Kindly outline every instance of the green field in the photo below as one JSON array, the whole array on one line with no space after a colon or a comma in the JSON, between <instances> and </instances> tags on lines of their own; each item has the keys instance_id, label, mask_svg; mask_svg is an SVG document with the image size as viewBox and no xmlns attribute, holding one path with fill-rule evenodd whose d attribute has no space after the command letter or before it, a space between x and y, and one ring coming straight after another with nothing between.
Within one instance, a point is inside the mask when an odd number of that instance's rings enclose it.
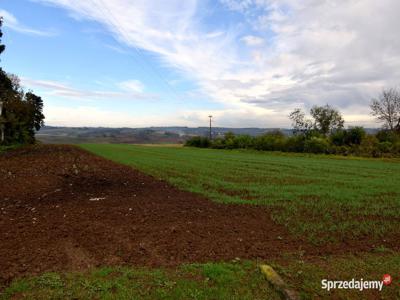
<instances>
[{"instance_id":1,"label":"green field","mask_svg":"<svg viewBox=\"0 0 400 300\"><path fill-rule=\"evenodd\" d=\"M261 204L270 207L275 221L286 226L294 234L305 237L311 242L317 244L367 236L378 242L386 236L400 233L400 160L367 159L312 155L275 153L233 150L218 150L177 147L153 147L126 145L100 144L87 144L82 147L104 157L132 166L156 177L164 179L180 188L201 194L215 201L229 203Z\"/></svg>"}]
</instances>

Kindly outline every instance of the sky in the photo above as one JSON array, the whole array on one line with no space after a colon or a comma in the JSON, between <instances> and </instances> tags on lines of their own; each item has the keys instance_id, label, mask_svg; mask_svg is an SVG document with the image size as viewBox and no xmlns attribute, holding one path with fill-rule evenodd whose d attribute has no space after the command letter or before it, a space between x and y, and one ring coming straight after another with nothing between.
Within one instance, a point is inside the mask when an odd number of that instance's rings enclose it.
<instances>
[{"instance_id":1,"label":"sky","mask_svg":"<svg viewBox=\"0 0 400 300\"><path fill-rule=\"evenodd\" d=\"M213 115L215 126L234 127L290 127L288 115L295 107L309 110L312 106L329 104L342 112L347 126L379 127L370 114L369 104L384 88L397 87L400 83L400 17L400 1L394 0L114 0L0 0L0 15L4 17L3 39L6 49L1 58L1 67L19 76L24 87L33 91L45 100L46 125L66 126L142 127L153 126L207 126L208 116Z\"/></svg>"}]
</instances>

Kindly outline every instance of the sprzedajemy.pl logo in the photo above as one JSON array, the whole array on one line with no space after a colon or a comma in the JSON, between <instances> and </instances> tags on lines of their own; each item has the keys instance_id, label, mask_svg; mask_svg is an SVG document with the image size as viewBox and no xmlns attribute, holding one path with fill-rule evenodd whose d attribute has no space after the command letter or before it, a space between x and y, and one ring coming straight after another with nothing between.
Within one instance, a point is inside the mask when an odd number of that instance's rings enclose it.
<instances>
[{"instance_id":1,"label":"sprzedajemy.pl logo","mask_svg":"<svg viewBox=\"0 0 400 300\"><path fill-rule=\"evenodd\" d=\"M342 280L343 281L335 280L336 281L324 279L321 281L322 289L329 291L333 289L356 289L362 291L368 289L376 289L381 291L384 285L389 286L392 282L392 277L388 274L384 274L381 281L375 280L377 281L369 281L361 279L359 280L353 279L348 281Z\"/></svg>"}]
</instances>

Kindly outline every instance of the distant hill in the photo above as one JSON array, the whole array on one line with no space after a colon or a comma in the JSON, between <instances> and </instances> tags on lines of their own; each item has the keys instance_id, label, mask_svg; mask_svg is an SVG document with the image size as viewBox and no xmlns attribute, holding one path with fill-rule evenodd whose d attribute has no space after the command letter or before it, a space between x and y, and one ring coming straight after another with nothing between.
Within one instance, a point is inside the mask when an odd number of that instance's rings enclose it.
<instances>
[{"instance_id":1,"label":"distant hill","mask_svg":"<svg viewBox=\"0 0 400 300\"><path fill-rule=\"evenodd\" d=\"M209 132L209 127L203 127L192 128L188 127L158 127L136 128L117 128L95 127L63 127L45 126L36 134L36 138L43 143L66 143L70 144L89 143L135 143L139 144L166 143L183 143L189 138L193 136L208 136ZM232 132L236 134L246 134L256 136L275 130L281 130L284 134L291 135L293 131L289 129L271 128L236 128L214 127L212 130L213 137L222 136L228 132ZM365 129L370 133L376 132L377 129Z\"/></svg>"}]
</instances>

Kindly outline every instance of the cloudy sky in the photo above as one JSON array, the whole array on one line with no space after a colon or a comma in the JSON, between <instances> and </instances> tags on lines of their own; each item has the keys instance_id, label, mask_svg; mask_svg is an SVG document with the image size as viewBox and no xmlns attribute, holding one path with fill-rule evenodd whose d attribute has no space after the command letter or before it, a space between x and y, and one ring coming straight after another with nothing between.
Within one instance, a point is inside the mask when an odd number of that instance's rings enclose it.
<instances>
[{"instance_id":1,"label":"cloudy sky","mask_svg":"<svg viewBox=\"0 0 400 300\"><path fill-rule=\"evenodd\" d=\"M341 110L348 125L378 126L369 115L369 102L385 87L399 86L400 82L400 17L400 0L140 0L0 0L0 14L5 19L3 40L7 48L1 59L1 66L7 71L19 75L25 88L33 90L44 98L47 125L135 127L171 125L202 126L207 124L208 115L213 114L217 126L240 127L290 127L287 114L296 107L307 109L314 105L330 104Z\"/></svg>"}]
</instances>

